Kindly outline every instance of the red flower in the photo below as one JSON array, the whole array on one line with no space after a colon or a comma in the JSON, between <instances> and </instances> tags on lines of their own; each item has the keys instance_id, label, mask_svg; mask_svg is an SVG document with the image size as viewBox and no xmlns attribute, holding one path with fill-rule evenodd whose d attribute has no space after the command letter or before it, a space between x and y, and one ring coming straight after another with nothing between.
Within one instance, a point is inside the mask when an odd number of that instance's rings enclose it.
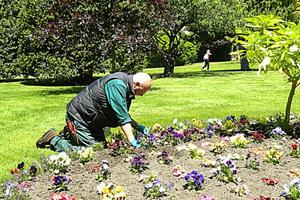
<instances>
[{"instance_id":1,"label":"red flower","mask_svg":"<svg viewBox=\"0 0 300 200\"><path fill-rule=\"evenodd\" d=\"M269 197L265 197L261 195L260 196L259 198L255 198L254 200L274 200L274 198Z\"/></svg>"},{"instance_id":2,"label":"red flower","mask_svg":"<svg viewBox=\"0 0 300 200\"><path fill-rule=\"evenodd\" d=\"M293 151L298 150L299 146L299 144L295 143L294 143L290 145L290 147Z\"/></svg>"},{"instance_id":3,"label":"red flower","mask_svg":"<svg viewBox=\"0 0 300 200\"><path fill-rule=\"evenodd\" d=\"M76 200L76 198L71 196L67 194L53 193L49 194L51 195L51 200Z\"/></svg>"},{"instance_id":4,"label":"red flower","mask_svg":"<svg viewBox=\"0 0 300 200\"><path fill-rule=\"evenodd\" d=\"M265 137L265 136L262 131L256 131L252 133L252 135L253 139L259 142L263 142Z\"/></svg>"},{"instance_id":5,"label":"red flower","mask_svg":"<svg viewBox=\"0 0 300 200\"><path fill-rule=\"evenodd\" d=\"M242 125L246 125L250 123L249 122L247 118L242 118L240 121L240 122Z\"/></svg>"},{"instance_id":6,"label":"red flower","mask_svg":"<svg viewBox=\"0 0 300 200\"><path fill-rule=\"evenodd\" d=\"M262 182L267 183L265 184L275 186L277 184L278 184L279 181L275 179L267 178L262 178L262 180L261 178Z\"/></svg>"}]
</instances>

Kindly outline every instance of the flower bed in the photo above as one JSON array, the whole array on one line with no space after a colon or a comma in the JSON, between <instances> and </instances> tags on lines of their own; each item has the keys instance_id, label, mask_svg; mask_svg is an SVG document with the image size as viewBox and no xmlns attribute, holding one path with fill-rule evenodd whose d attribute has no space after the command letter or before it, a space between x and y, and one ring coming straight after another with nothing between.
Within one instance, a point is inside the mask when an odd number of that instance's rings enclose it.
<instances>
[{"instance_id":1,"label":"flower bed","mask_svg":"<svg viewBox=\"0 0 300 200\"><path fill-rule=\"evenodd\" d=\"M197 120L179 122L175 120L172 125L165 127L156 124L152 127L151 134L147 136L139 136L143 146L139 149L133 149L127 144L118 140L111 144L109 149L100 150L88 148L78 152L68 152L41 159L41 164L31 165L21 163L11 171L15 176L14 180L3 183L3 197L19 199L89 199L125 199L136 200L157 198L166 199L193 199L198 200L211 199L295 199L300 198L300 189L299 140L291 138L290 134L299 134L300 130L297 117L292 120L291 132L287 134L280 127L278 118L274 117L266 119L260 119L250 120L243 116L238 119L230 115L224 119L211 119L204 123Z\"/></svg>"}]
</instances>

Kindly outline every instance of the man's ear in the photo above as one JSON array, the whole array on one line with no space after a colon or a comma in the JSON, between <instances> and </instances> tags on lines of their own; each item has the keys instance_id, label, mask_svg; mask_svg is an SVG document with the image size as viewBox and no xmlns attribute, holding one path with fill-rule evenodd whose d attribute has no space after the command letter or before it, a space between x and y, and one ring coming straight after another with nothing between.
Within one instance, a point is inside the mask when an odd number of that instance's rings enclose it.
<instances>
[{"instance_id":1,"label":"man's ear","mask_svg":"<svg viewBox=\"0 0 300 200\"><path fill-rule=\"evenodd\" d=\"M135 86L141 87L142 84L139 82L135 82Z\"/></svg>"}]
</instances>

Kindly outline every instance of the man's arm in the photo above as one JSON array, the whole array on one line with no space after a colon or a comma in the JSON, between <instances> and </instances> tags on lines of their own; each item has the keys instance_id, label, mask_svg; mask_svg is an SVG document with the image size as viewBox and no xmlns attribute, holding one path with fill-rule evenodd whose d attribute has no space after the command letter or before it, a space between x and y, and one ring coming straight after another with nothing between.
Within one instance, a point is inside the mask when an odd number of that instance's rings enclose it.
<instances>
[{"instance_id":1,"label":"man's arm","mask_svg":"<svg viewBox=\"0 0 300 200\"><path fill-rule=\"evenodd\" d=\"M115 113L120 125L122 130L131 144L136 147L139 147L140 145L136 140L134 136L132 131L132 127L131 123L133 123L133 127L137 127L136 121L132 122L133 121L128 113L128 111L126 99L126 87L123 81L118 79L116 79L109 81L105 86L105 91L108 101Z\"/></svg>"},{"instance_id":2,"label":"man's arm","mask_svg":"<svg viewBox=\"0 0 300 200\"><path fill-rule=\"evenodd\" d=\"M120 125L123 125L127 123L131 123L131 118L128 112L126 97L126 88L125 84L122 80L116 79L109 81L105 86L105 91L109 105L112 107Z\"/></svg>"},{"instance_id":3,"label":"man's arm","mask_svg":"<svg viewBox=\"0 0 300 200\"><path fill-rule=\"evenodd\" d=\"M124 133L126 136L128 140L128 141L132 141L136 139L135 138L133 134L132 129L131 123L127 123L123 125L122 124L121 128Z\"/></svg>"}]
</instances>

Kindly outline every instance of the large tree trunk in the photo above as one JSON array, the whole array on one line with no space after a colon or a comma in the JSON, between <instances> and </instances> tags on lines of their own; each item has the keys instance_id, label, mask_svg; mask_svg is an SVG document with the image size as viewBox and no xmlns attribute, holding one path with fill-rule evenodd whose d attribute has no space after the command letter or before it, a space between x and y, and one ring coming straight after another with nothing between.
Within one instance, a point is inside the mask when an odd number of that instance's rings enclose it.
<instances>
[{"instance_id":1,"label":"large tree trunk","mask_svg":"<svg viewBox=\"0 0 300 200\"><path fill-rule=\"evenodd\" d=\"M173 77L174 75L174 57L173 59L172 55L165 53L164 56L163 60L164 62L163 61L164 65L164 77Z\"/></svg>"},{"instance_id":2,"label":"large tree trunk","mask_svg":"<svg viewBox=\"0 0 300 200\"><path fill-rule=\"evenodd\" d=\"M249 71L250 70L249 65L248 59L246 57L242 57L240 60L241 71Z\"/></svg>"},{"instance_id":3,"label":"large tree trunk","mask_svg":"<svg viewBox=\"0 0 300 200\"><path fill-rule=\"evenodd\" d=\"M285 125L288 125L289 123L290 118L291 106L292 102L295 92L296 88L298 85L297 86L297 81L293 81L291 87L291 88L288 99L286 106L285 115L285 120L284 118Z\"/></svg>"}]
</instances>

